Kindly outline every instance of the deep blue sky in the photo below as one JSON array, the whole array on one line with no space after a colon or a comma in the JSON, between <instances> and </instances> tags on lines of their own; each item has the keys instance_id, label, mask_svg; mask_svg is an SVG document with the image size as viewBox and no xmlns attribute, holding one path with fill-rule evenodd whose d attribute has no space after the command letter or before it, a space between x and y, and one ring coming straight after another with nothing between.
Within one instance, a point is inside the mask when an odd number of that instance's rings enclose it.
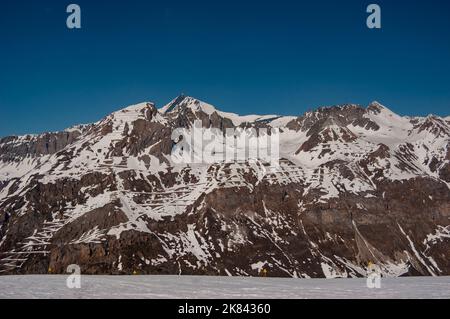
<instances>
[{"instance_id":1,"label":"deep blue sky","mask_svg":"<svg viewBox=\"0 0 450 319\"><path fill-rule=\"evenodd\" d=\"M0 5L0 136L62 129L74 124L92 122L121 107L143 101L153 101L161 106L182 92L209 102L226 111L241 113L273 113L298 115L317 106L354 102L366 105L373 100L378 100L400 114L415 115L437 114L450 115L450 0L378 0L254 1L234 0L218 1L70 0L1 0ZM382 8L382 30L369 30L366 26L366 5L377 2ZM66 5L77 2L82 8L82 30L66 29Z\"/></svg>"}]
</instances>

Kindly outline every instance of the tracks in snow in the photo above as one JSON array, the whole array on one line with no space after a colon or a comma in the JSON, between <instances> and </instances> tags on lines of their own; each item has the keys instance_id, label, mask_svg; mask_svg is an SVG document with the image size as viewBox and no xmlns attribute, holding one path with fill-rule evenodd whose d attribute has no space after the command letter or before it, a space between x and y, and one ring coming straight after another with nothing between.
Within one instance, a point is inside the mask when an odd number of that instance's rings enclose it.
<instances>
[{"instance_id":1,"label":"tracks in snow","mask_svg":"<svg viewBox=\"0 0 450 319\"><path fill-rule=\"evenodd\" d=\"M19 247L8 252L0 254L0 274L13 272L21 269L29 258L35 255L41 255L46 256L51 252L47 249L51 245L51 241L55 234L67 224L70 219L68 215L64 215L62 219L56 219L53 221L48 221L44 222L43 226L40 230L36 230L34 234L26 239L18 245Z\"/></svg>"}]
</instances>

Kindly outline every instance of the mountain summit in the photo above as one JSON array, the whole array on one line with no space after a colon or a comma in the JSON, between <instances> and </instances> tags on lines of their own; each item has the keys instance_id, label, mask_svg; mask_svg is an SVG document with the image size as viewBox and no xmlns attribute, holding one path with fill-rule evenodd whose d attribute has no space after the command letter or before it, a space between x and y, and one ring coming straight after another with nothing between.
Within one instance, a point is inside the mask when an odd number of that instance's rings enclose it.
<instances>
[{"instance_id":1,"label":"mountain summit","mask_svg":"<svg viewBox=\"0 0 450 319\"><path fill-rule=\"evenodd\" d=\"M201 111L206 113L210 115L217 111L213 106L189 96L181 95L175 99L165 106L159 110L163 114L174 112L179 112L184 110L189 109L193 111Z\"/></svg>"}]
</instances>

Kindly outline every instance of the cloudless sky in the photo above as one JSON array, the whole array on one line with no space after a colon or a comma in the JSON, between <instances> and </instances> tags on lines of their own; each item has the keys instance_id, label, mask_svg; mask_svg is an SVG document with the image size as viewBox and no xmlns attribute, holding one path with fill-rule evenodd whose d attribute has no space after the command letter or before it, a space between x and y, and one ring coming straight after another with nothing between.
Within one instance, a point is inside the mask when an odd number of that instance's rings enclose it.
<instances>
[{"instance_id":1,"label":"cloudless sky","mask_svg":"<svg viewBox=\"0 0 450 319\"><path fill-rule=\"evenodd\" d=\"M160 107L181 93L209 102L222 110L244 114L266 114L299 115L318 106L348 103L368 104L375 99L401 115L450 115L450 1L446 0L319 0L313 1L211 0L207 1L143 0L1 0L0 5L0 136L58 130L80 123L93 122L122 107L144 101L154 101ZM82 30L69 30L66 26L66 6L71 3L80 4L82 12ZM377 2L382 8L382 30L371 30L366 27L366 6Z\"/></svg>"}]
</instances>

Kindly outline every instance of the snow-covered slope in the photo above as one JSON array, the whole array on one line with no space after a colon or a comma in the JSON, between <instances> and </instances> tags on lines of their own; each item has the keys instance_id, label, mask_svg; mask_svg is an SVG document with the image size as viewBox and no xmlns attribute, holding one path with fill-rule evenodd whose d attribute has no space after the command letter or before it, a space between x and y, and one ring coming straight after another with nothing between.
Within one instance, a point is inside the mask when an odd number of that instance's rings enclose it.
<instances>
[{"instance_id":1,"label":"snow-covered slope","mask_svg":"<svg viewBox=\"0 0 450 319\"><path fill-rule=\"evenodd\" d=\"M96 123L72 128L58 133L0 139L0 273L62 273L68 264L77 263L88 273L145 273L243 275L258 275L264 268L273 276L309 277L355 277L364 275L368 263L376 263L386 276L398 276L404 274L441 275L450 273L448 264L450 201L450 125L447 119L436 117L401 117L375 101L366 108L352 104L317 109L298 117L260 116L256 115L244 116L220 111L216 107L191 97L180 96L159 110L151 103L142 103L114 112ZM196 119L205 127L223 130L230 128L280 128L279 165L258 160L217 161L212 163L190 163L174 161L171 153L182 145L171 140L175 128L182 127L190 131ZM222 142L216 141L215 150L223 149Z\"/></svg>"}]
</instances>

